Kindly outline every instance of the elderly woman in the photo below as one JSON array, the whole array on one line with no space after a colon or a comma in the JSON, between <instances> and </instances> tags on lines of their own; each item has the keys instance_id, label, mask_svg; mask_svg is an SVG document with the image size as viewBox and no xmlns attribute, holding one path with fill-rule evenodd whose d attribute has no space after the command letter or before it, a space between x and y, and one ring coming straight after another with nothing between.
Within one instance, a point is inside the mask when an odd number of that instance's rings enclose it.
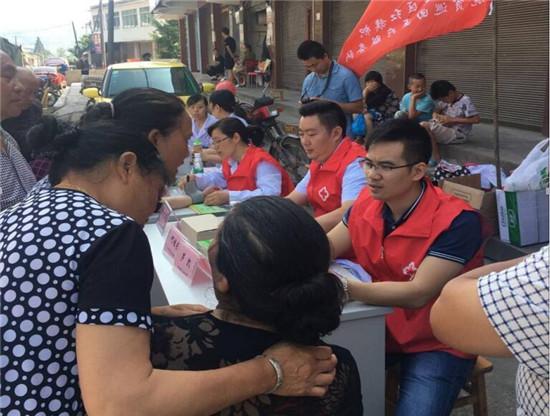
<instances>
[{"instance_id":1,"label":"elderly woman","mask_svg":"<svg viewBox=\"0 0 550 416\"><path fill-rule=\"evenodd\" d=\"M176 319L156 317L155 332L153 340L153 362L156 367L177 370L210 370L251 359L279 341L286 341L309 345L321 345L320 337L335 329L339 324L344 292L341 282L337 277L328 272L330 253L327 237L317 222L302 208L283 198L262 196L249 199L236 206L225 219L209 253L218 305L214 310L206 313ZM360 380L354 359L346 349L332 346L338 358L336 379L324 398L283 398L270 395L261 395L225 409L221 414L225 416L247 414L252 415L362 415Z\"/></svg>"},{"instance_id":2,"label":"elderly woman","mask_svg":"<svg viewBox=\"0 0 550 416\"><path fill-rule=\"evenodd\" d=\"M327 347L307 348L278 345L266 349L261 356L222 370L199 372L168 372L153 369L149 360L151 327L150 292L153 276L152 256L142 226L154 210L167 180L187 154L187 142L191 134L191 122L183 107L176 128L165 132L158 130L147 135L112 120L89 124L85 127L65 133L54 140L52 149L55 153L50 173L52 188L39 190L0 214L0 282L3 306L0 325L3 341L0 363L3 389L0 404L1 414L96 415L207 415L253 396L276 389L277 394L322 396L334 376L335 359ZM161 159L161 149L170 156Z\"/></svg>"}]
</instances>

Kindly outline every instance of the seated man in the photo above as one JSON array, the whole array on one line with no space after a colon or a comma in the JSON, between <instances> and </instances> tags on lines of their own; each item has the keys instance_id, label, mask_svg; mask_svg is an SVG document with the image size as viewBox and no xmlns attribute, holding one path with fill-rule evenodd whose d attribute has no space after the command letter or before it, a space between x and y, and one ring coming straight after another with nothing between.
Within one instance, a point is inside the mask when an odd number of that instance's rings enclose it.
<instances>
[{"instance_id":1,"label":"seated man","mask_svg":"<svg viewBox=\"0 0 550 416\"><path fill-rule=\"evenodd\" d=\"M464 271L479 266L483 260L480 216L464 201L443 192L426 179L427 164L431 154L430 138L425 129L412 120L390 120L374 130L369 138L369 154L364 163L368 184L338 225L328 234L335 257L352 248L360 265L371 275L373 283L366 283L353 279L347 279L350 298L371 304L390 306L395 310L386 318L387 338L386 366L400 363L400 392L395 415L440 416L449 415L459 391L470 374L474 364L473 357L460 352L438 341L433 335L429 320L430 309L445 284Z\"/></svg>"},{"instance_id":2,"label":"seated man","mask_svg":"<svg viewBox=\"0 0 550 416\"><path fill-rule=\"evenodd\" d=\"M439 80L432 83L430 90L430 94L433 100L436 100L436 106L434 111L432 120L421 123L435 139L436 143L448 144L465 142L472 129L472 125L480 123L480 117L478 112L470 97L456 90L455 86L447 80Z\"/></svg>"},{"instance_id":3,"label":"seated man","mask_svg":"<svg viewBox=\"0 0 550 416\"><path fill-rule=\"evenodd\" d=\"M301 143L307 155L311 160L310 168L307 174L297 185L295 190L287 197L299 205L311 204L315 217L326 232L330 231L340 221L343 214L351 205L367 182L365 176L358 161L367 153L362 147L345 136L346 128L346 117L344 112L338 104L326 101L316 101L302 106L299 111L301 116L299 124L299 131Z\"/></svg>"}]
</instances>

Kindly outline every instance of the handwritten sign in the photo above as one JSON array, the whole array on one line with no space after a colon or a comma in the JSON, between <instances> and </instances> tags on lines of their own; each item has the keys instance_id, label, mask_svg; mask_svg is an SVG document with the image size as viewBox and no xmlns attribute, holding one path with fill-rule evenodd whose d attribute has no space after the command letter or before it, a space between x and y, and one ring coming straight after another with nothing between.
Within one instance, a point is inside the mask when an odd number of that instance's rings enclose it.
<instances>
[{"instance_id":1,"label":"handwritten sign","mask_svg":"<svg viewBox=\"0 0 550 416\"><path fill-rule=\"evenodd\" d=\"M174 259L175 261L175 268L179 271L189 279L192 279L203 256L196 250L187 242L181 245Z\"/></svg>"},{"instance_id":2,"label":"handwritten sign","mask_svg":"<svg viewBox=\"0 0 550 416\"><path fill-rule=\"evenodd\" d=\"M163 252L167 255L172 259L176 259L175 258L181 247L184 243L184 237L177 227L172 226L169 231L164 245Z\"/></svg>"},{"instance_id":3,"label":"handwritten sign","mask_svg":"<svg viewBox=\"0 0 550 416\"><path fill-rule=\"evenodd\" d=\"M170 206L167 202L164 202L159 210L159 217L156 223L157 226L161 234L164 234L164 232L166 228L167 223L168 223L171 217L174 217L172 208Z\"/></svg>"}]
</instances>

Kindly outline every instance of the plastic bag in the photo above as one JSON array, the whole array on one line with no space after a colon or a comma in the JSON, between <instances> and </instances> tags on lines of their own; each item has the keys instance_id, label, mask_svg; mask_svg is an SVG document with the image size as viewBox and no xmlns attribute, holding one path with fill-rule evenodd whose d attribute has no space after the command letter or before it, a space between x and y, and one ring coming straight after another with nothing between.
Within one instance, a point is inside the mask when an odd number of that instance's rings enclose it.
<instances>
[{"instance_id":1,"label":"plastic bag","mask_svg":"<svg viewBox=\"0 0 550 416\"><path fill-rule=\"evenodd\" d=\"M353 119L352 126L352 133L353 137L362 137L366 136L366 125L363 114L359 114Z\"/></svg>"},{"instance_id":2,"label":"plastic bag","mask_svg":"<svg viewBox=\"0 0 550 416\"><path fill-rule=\"evenodd\" d=\"M536 145L526 157L519 166L504 183L504 190L509 191L539 190L548 187L548 172L550 139L547 138Z\"/></svg>"},{"instance_id":3,"label":"plastic bag","mask_svg":"<svg viewBox=\"0 0 550 416\"><path fill-rule=\"evenodd\" d=\"M497 186L497 181L496 166L489 164L466 164L466 166L469 170L472 175L480 174L481 186L482 189L490 189ZM501 180L503 184L506 180L506 175L501 168Z\"/></svg>"}]
</instances>

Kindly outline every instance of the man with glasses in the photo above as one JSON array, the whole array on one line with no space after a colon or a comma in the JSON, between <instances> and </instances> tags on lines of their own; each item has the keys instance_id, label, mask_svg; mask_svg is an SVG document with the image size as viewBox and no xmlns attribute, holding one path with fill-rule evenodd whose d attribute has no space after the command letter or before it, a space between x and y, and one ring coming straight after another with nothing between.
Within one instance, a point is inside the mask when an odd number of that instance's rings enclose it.
<instances>
[{"instance_id":1,"label":"man with glasses","mask_svg":"<svg viewBox=\"0 0 550 416\"><path fill-rule=\"evenodd\" d=\"M482 243L480 216L465 202L434 187L426 177L427 164L431 156L431 142L426 130L411 120L390 120L373 131L368 141L369 155L361 161L367 177L368 185L345 215L343 221L328 234L335 257L353 248L358 262L372 277L372 284L348 279L349 297L371 304L391 306L395 309L386 319L387 335L386 366L400 364L400 391L395 415L440 416L448 415L461 388L470 374L474 364L473 357L453 349L437 340L432 333L429 321L430 310L444 285L451 279L466 271L482 264Z\"/></svg>"},{"instance_id":2,"label":"man with glasses","mask_svg":"<svg viewBox=\"0 0 550 416\"><path fill-rule=\"evenodd\" d=\"M366 184L366 179L358 161L367 153L362 147L345 136L346 126L346 117L343 111L337 104L326 101L316 101L302 106L299 111L300 115L299 127L300 141L311 163L308 172L288 198L299 205L304 206L308 204L313 208L314 215L326 233L340 222L343 214L352 204Z\"/></svg>"}]
</instances>

